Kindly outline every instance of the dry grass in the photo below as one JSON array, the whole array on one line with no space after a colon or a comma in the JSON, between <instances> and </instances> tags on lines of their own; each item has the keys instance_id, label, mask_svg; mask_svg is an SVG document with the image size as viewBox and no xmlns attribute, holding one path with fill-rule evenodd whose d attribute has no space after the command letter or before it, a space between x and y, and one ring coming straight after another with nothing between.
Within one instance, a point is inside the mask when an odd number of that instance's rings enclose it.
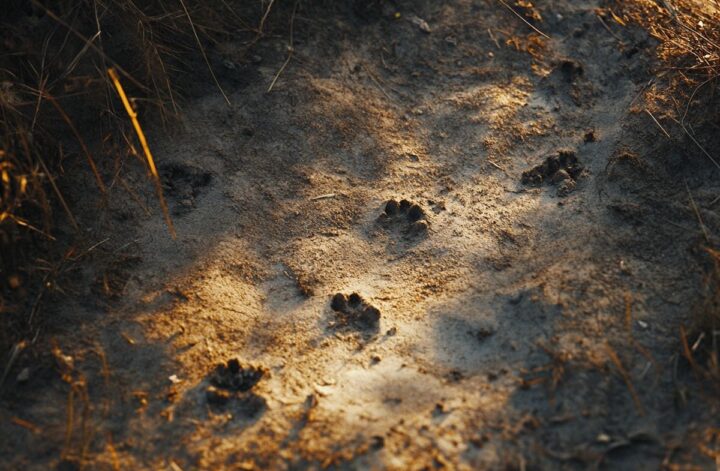
<instances>
[{"instance_id":1,"label":"dry grass","mask_svg":"<svg viewBox=\"0 0 720 471\"><path fill-rule=\"evenodd\" d=\"M181 112L182 98L195 81L212 81L222 94L207 54L215 42L229 35L247 40L248 46L261 34L273 3L256 0L153 0L149 1L129 0L6 0L0 18L0 136L0 324L0 357L22 331L24 336L35 330L23 312L34 311L48 284L48 275L65 249L56 244L58 226L66 233L80 229L67 194L65 168L78 168L80 161L94 183L96 200L100 205L111 187L124 184L118 176L126 164L117 160L136 156L135 147L147 150L147 145L137 145L137 126L127 116L154 114L169 124ZM119 99L117 86L108 75L110 68L115 70L127 93L126 104ZM157 184L157 170L153 171L151 158L138 159ZM132 149L109 156L101 151L121 148Z\"/></svg>"},{"instance_id":2,"label":"dry grass","mask_svg":"<svg viewBox=\"0 0 720 471\"><path fill-rule=\"evenodd\" d=\"M720 2L715 0L634 0L629 2L623 2L623 12L626 18L645 27L648 31L659 43L657 51L659 57L666 65L665 70L678 73L674 78L689 84L716 78L720 75L720 12Z\"/></svg>"},{"instance_id":3,"label":"dry grass","mask_svg":"<svg viewBox=\"0 0 720 471\"><path fill-rule=\"evenodd\" d=\"M707 270L705 280L703 285L704 295L695 311L694 322L689 333L682 332L683 355L693 369L694 373L699 379L706 380L712 385L720 389L720 252L710 248L705 248L710 259L711 267Z\"/></svg>"},{"instance_id":4,"label":"dry grass","mask_svg":"<svg viewBox=\"0 0 720 471\"><path fill-rule=\"evenodd\" d=\"M702 128L717 117L715 109L717 100L716 88L720 72L720 0L633 0L616 3L617 15L612 11L613 18L620 24L634 23L644 27L658 43L656 51L661 63L654 78L646 90L644 107L666 135L675 136L674 132L683 135L719 168L718 157L708 152L702 143Z\"/></svg>"},{"instance_id":5,"label":"dry grass","mask_svg":"<svg viewBox=\"0 0 720 471\"><path fill-rule=\"evenodd\" d=\"M666 136L671 140L687 144L687 148L696 150L720 169L720 155L716 152L718 108L717 84L720 77L720 0L634 0L616 3L619 23L636 23L645 28L658 43L656 51L661 65L653 81L647 88L642 106ZM696 378L720 387L720 367L718 363L720 326L720 251L705 247L707 268L704 286L705 293L695 311L692 325L687 331L681 327L681 354L689 364ZM703 222L700 212L688 189L690 205L704 234L704 243L710 246L710 235Z\"/></svg>"},{"instance_id":6,"label":"dry grass","mask_svg":"<svg viewBox=\"0 0 720 471\"><path fill-rule=\"evenodd\" d=\"M653 79L645 91L643 104L638 104L648 113L664 134L672 139L685 139L720 169L720 157L708 151L703 136L717 131L715 120L717 116L717 85L720 74L720 0L632 0L614 3L617 14L612 10L612 17L622 25L633 23L642 26L657 42L657 53L660 65Z\"/></svg>"}]
</instances>

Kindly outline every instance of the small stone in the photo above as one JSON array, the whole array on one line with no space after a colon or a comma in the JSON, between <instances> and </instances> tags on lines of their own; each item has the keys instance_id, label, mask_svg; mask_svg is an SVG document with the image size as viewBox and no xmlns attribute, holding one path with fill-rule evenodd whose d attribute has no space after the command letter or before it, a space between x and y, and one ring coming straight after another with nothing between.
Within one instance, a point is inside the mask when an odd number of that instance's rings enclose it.
<instances>
[{"instance_id":1,"label":"small stone","mask_svg":"<svg viewBox=\"0 0 720 471\"><path fill-rule=\"evenodd\" d=\"M428 23L423 19L413 15L409 18L411 22L417 26L422 31L427 34L430 34L432 31Z\"/></svg>"},{"instance_id":2,"label":"small stone","mask_svg":"<svg viewBox=\"0 0 720 471\"><path fill-rule=\"evenodd\" d=\"M20 372L17 377L17 382L20 383L24 383L28 381L30 377L30 372L29 368L23 368Z\"/></svg>"},{"instance_id":3,"label":"small stone","mask_svg":"<svg viewBox=\"0 0 720 471\"><path fill-rule=\"evenodd\" d=\"M18 289L22 284L20 276L16 274L15 274L8 277L8 285L9 285L11 289Z\"/></svg>"}]
</instances>

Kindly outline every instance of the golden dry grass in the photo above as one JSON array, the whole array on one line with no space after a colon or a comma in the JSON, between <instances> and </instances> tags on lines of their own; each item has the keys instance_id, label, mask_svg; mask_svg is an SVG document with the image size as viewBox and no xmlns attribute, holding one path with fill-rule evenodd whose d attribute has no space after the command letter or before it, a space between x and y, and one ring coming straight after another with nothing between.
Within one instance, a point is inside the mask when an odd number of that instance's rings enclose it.
<instances>
[{"instance_id":1,"label":"golden dry grass","mask_svg":"<svg viewBox=\"0 0 720 471\"><path fill-rule=\"evenodd\" d=\"M36 257L42 253L45 262L52 264L52 251L60 253L64 250L54 245L57 223L78 231L79 226L68 198L64 168L69 165L87 171L95 188L85 192L84 197L103 201L109 188L117 184L125 186L118 173L125 155L136 155L135 147L143 149L146 157L141 159L162 203L158 174L137 118L138 113L159 116L163 122L172 122L180 113L185 89L196 85L194 81L213 81L222 93L205 51L232 31L233 38L243 37L249 45L261 34L272 6L254 0L184 1L152 0L65 0L54 2L38 0L7 0L0 15L0 42L4 50L0 57L0 312L19 312L32 306L48 270L47 266L38 269ZM1 328L0 348L8 347L13 329ZM19 315L0 318L4 325L26 323ZM117 149L130 148L127 152L98 156L106 148ZM109 68L116 71L115 81L108 74Z\"/></svg>"},{"instance_id":2,"label":"golden dry grass","mask_svg":"<svg viewBox=\"0 0 720 471\"><path fill-rule=\"evenodd\" d=\"M658 109L677 120L687 119L692 107L698 104L701 112L708 114L708 110L702 108L702 99L709 95L713 96L717 80L720 75L720 3L716 0L634 0L615 4L619 15L615 18L623 24L632 23L642 26L658 43L656 51L661 63L648 94L649 100L658 103Z\"/></svg>"},{"instance_id":3,"label":"golden dry grass","mask_svg":"<svg viewBox=\"0 0 720 471\"><path fill-rule=\"evenodd\" d=\"M717 86L720 75L720 0L634 0L615 4L622 17L618 21L642 25L658 43L656 50L660 65L652 84L646 88L643 106L668 138L687 141L690 148L695 149L719 167L719 156L707 142L711 142L717 131ZM720 387L719 341L720 337L720 252L710 246L710 235L704 225L695 201L690 197L690 202L703 232L708 264L703 287L704 295L694 309L693 324L688 330L681 328L681 354L689 363L698 379L707 380L716 387Z\"/></svg>"},{"instance_id":4,"label":"golden dry grass","mask_svg":"<svg viewBox=\"0 0 720 471\"><path fill-rule=\"evenodd\" d=\"M657 53L666 65L666 70L676 71L687 79L698 79L716 78L720 73L720 12L720 4L715 0L635 0L621 3L621 8L625 19L641 25L659 42Z\"/></svg>"}]
</instances>

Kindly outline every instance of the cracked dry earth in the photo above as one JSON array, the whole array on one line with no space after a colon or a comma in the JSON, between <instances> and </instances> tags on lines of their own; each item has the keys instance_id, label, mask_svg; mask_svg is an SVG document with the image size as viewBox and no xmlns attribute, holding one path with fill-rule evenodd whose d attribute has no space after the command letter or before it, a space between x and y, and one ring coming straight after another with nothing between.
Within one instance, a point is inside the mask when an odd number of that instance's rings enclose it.
<instances>
[{"instance_id":1,"label":"cracked dry earth","mask_svg":"<svg viewBox=\"0 0 720 471\"><path fill-rule=\"evenodd\" d=\"M149 131L179 238L173 242L156 211L148 217L123 193L96 220L97 241L110 234L95 262L45 315L57 319L52 332L58 366L37 369L21 358L16 369L31 366L30 380L15 384L3 399L0 455L7 469L335 469L654 469L675 464L711 467L701 448L713 446L706 430L716 421L702 394L680 395L693 378L677 363L678 329L698 296L701 276L690 253L700 240L683 181L704 202L712 171L702 159L663 147L655 125L632 108L651 76L653 45L644 31L610 21L598 0L538 2L544 39L501 5L479 0L398 2L392 10L330 11L309 4L295 19L295 53L270 94L265 91L286 58L286 38L263 39L254 51L262 60L248 61L231 42L214 52L233 106L228 107L213 89L186 106L184 130L164 139L162 128ZM58 371L88 385L70 394ZM13 426L11 417L20 417L37 428ZM430 33L406 18L425 18ZM155 208L150 190L143 201ZM130 184L146 185L140 174Z\"/></svg>"}]
</instances>

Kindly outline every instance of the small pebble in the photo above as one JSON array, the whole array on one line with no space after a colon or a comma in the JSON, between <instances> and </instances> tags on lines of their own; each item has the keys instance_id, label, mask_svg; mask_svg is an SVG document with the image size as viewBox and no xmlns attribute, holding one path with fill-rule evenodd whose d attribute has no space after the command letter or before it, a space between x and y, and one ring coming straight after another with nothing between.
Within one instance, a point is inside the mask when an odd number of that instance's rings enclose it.
<instances>
[{"instance_id":1,"label":"small pebble","mask_svg":"<svg viewBox=\"0 0 720 471\"><path fill-rule=\"evenodd\" d=\"M28 381L30 377L30 372L29 368L23 368L20 372L17 377L17 382L19 383L23 383Z\"/></svg>"}]
</instances>

